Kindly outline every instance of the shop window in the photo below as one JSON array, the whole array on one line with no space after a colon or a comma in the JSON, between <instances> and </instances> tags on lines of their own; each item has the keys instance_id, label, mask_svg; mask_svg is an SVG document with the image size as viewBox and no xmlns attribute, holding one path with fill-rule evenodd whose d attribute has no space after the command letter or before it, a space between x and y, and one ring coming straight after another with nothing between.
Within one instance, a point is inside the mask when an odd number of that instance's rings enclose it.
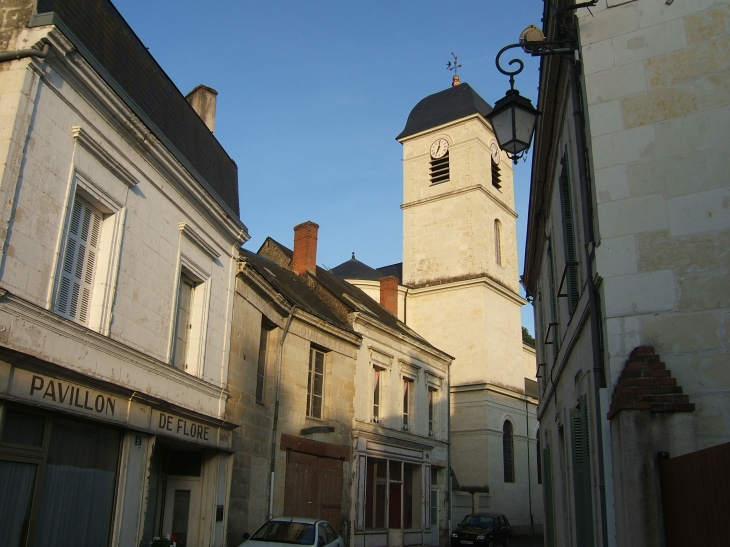
<instances>
[{"instance_id":1,"label":"shop window","mask_svg":"<svg viewBox=\"0 0 730 547\"><path fill-rule=\"evenodd\" d=\"M26 412L17 407L5 407L3 414L2 434L0 438L0 545L25 545L30 537L35 537L34 547L63 545L108 545L112 523L121 438L119 430L83 421L48 415L37 411Z\"/></svg>"},{"instance_id":2,"label":"shop window","mask_svg":"<svg viewBox=\"0 0 730 547\"><path fill-rule=\"evenodd\" d=\"M322 417L324 378L324 360L325 354L319 350L311 348L310 353L308 376L307 407L306 416L314 418L321 419Z\"/></svg>"},{"instance_id":3,"label":"shop window","mask_svg":"<svg viewBox=\"0 0 730 547\"><path fill-rule=\"evenodd\" d=\"M369 530L386 528L395 529L416 529L421 528L423 520L423 510L429 510L429 501L424 497L423 488L423 466L396 460L386 460L367 457L365 484L365 528Z\"/></svg>"},{"instance_id":4,"label":"shop window","mask_svg":"<svg viewBox=\"0 0 730 547\"><path fill-rule=\"evenodd\" d=\"M365 529L385 529L386 494L387 478L387 460L373 458L367 457L366 479L365 512Z\"/></svg>"}]
</instances>

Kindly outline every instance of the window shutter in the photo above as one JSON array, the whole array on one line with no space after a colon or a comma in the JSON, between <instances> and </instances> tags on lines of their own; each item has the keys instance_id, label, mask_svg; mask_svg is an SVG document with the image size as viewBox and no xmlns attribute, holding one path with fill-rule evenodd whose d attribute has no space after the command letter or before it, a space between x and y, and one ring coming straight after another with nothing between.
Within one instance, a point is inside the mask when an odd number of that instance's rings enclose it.
<instances>
[{"instance_id":1,"label":"window shutter","mask_svg":"<svg viewBox=\"0 0 730 547\"><path fill-rule=\"evenodd\" d=\"M548 268L550 296L550 307L551 323L555 323L556 325L553 329L553 349L554 357L556 357L559 350L558 324L557 304L555 274L553 254L552 249L552 245L548 243L548 248L547 252L548 256Z\"/></svg>"},{"instance_id":2,"label":"window shutter","mask_svg":"<svg viewBox=\"0 0 730 547\"><path fill-rule=\"evenodd\" d=\"M66 248L57 301L57 312L61 315L84 324L87 322L93 284L95 268L102 218L100 214L77 196L74 201L70 223L67 235Z\"/></svg>"},{"instance_id":3,"label":"window shutter","mask_svg":"<svg viewBox=\"0 0 730 547\"><path fill-rule=\"evenodd\" d=\"M577 545L593 545L593 529L590 458L588 429L587 424L587 413L586 396L580 396L579 407L570 410L572 430L573 476L575 516Z\"/></svg>"},{"instance_id":4,"label":"window shutter","mask_svg":"<svg viewBox=\"0 0 730 547\"><path fill-rule=\"evenodd\" d=\"M561 204L563 228L565 252L565 259L568 263L577 261L574 219L572 208L571 190L564 158L563 163L563 173L559 179L559 185ZM567 266L567 288L569 308L571 315L579 299L578 270L576 265Z\"/></svg>"},{"instance_id":5,"label":"window shutter","mask_svg":"<svg viewBox=\"0 0 730 547\"><path fill-rule=\"evenodd\" d=\"M542 460L543 466L543 490L544 496L545 518L544 531L545 529L545 543L546 547L555 547L554 532L554 515L551 469L551 461L550 446L548 445L543 451L543 456Z\"/></svg>"}]
</instances>

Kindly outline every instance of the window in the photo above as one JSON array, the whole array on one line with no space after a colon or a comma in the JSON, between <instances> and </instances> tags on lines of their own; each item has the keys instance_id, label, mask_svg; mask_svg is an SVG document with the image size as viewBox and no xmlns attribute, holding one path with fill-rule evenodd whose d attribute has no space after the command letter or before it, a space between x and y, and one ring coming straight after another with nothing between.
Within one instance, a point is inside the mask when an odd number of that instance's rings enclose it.
<instances>
[{"instance_id":1,"label":"window","mask_svg":"<svg viewBox=\"0 0 730 547\"><path fill-rule=\"evenodd\" d=\"M406 431L412 429L413 423L413 387L414 383L412 379L404 378L403 383L403 418L402 429Z\"/></svg>"},{"instance_id":2,"label":"window","mask_svg":"<svg viewBox=\"0 0 730 547\"><path fill-rule=\"evenodd\" d=\"M562 218L564 242L564 257L566 262L567 290L567 294L562 296L567 296L568 300L569 312L572 314L578 302L580 296L578 282L578 269L576 263L577 259L575 235L575 221L572 209L571 187L568 175L568 168L566 164L566 157L564 156L561 161L562 169L559 179L559 186L561 205Z\"/></svg>"},{"instance_id":3,"label":"window","mask_svg":"<svg viewBox=\"0 0 730 547\"><path fill-rule=\"evenodd\" d=\"M379 423L381 416L381 398L382 370L375 367L373 369L373 408L372 421L375 423Z\"/></svg>"},{"instance_id":4,"label":"window","mask_svg":"<svg viewBox=\"0 0 730 547\"><path fill-rule=\"evenodd\" d=\"M548 328L552 330L552 342L547 342L553 344L553 358L556 359L559 349L558 324L558 314L556 292L554 261L552 248L552 244L549 240L547 252L548 264L548 276L550 295L550 315L551 321Z\"/></svg>"},{"instance_id":5,"label":"window","mask_svg":"<svg viewBox=\"0 0 730 547\"><path fill-rule=\"evenodd\" d=\"M364 499L365 513L365 529L406 529L421 528L424 511L430 510L429 495L423 496L423 488L430 486L423 483L423 466L396 460L379 459L367 457Z\"/></svg>"},{"instance_id":6,"label":"window","mask_svg":"<svg viewBox=\"0 0 730 547\"><path fill-rule=\"evenodd\" d=\"M193 300L195 284L187 275L181 273L178 290L178 305L175 330L175 337L172 364L179 370L188 370L188 358L192 325Z\"/></svg>"},{"instance_id":7,"label":"window","mask_svg":"<svg viewBox=\"0 0 730 547\"><path fill-rule=\"evenodd\" d=\"M593 545L592 485L590 459L588 411L587 404L587 396L582 395L576 408L570 410L571 421L572 447L573 481L576 536L578 545Z\"/></svg>"},{"instance_id":8,"label":"window","mask_svg":"<svg viewBox=\"0 0 730 547\"><path fill-rule=\"evenodd\" d=\"M307 406L307 411L306 416L319 419L322 419L322 410L324 378L324 353L311 347L310 352L308 379Z\"/></svg>"},{"instance_id":9,"label":"window","mask_svg":"<svg viewBox=\"0 0 730 547\"><path fill-rule=\"evenodd\" d=\"M492 185L499 190L501 189L501 169L498 163L491 159L491 163Z\"/></svg>"},{"instance_id":10,"label":"window","mask_svg":"<svg viewBox=\"0 0 730 547\"><path fill-rule=\"evenodd\" d=\"M503 450L504 472L504 482L515 483L514 470L513 433L513 428L511 422L505 421L503 428Z\"/></svg>"},{"instance_id":11,"label":"window","mask_svg":"<svg viewBox=\"0 0 730 547\"><path fill-rule=\"evenodd\" d=\"M121 438L119 430L43 412L31 408L6 406L3 410L0 440L0 537L3 545L26 545L29 537L35 537L35 547L57 545L108 545L112 523Z\"/></svg>"},{"instance_id":12,"label":"window","mask_svg":"<svg viewBox=\"0 0 730 547\"><path fill-rule=\"evenodd\" d=\"M501 225L500 221L496 219L494 222L494 227L495 249L495 260L498 265L502 265L501 248Z\"/></svg>"},{"instance_id":13,"label":"window","mask_svg":"<svg viewBox=\"0 0 730 547\"><path fill-rule=\"evenodd\" d=\"M65 253L57 298L56 310L60 315L83 324L87 324L93 286L94 277L102 219L102 214L77 195L74 200L67 236L65 248Z\"/></svg>"},{"instance_id":14,"label":"window","mask_svg":"<svg viewBox=\"0 0 730 547\"><path fill-rule=\"evenodd\" d=\"M431 184L437 184L449 180L449 152L447 151L445 155L439 158L432 158L430 164L430 180Z\"/></svg>"},{"instance_id":15,"label":"window","mask_svg":"<svg viewBox=\"0 0 730 547\"><path fill-rule=\"evenodd\" d=\"M265 318L262 318L258 359L257 368L256 398L256 402L260 404L264 404L264 387L269 345L269 339L274 326L268 322Z\"/></svg>"},{"instance_id":16,"label":"window","mask_svg":"<svg viewBox=\"0 0 730 547\"><path fill-rule=\"evenodd\" d=\"M437 395L437 390L429 388L428 393L428 435L431 437L436 437L436 431L435 424L436 412L435 407Z\"/></svg>"}]
</instances>

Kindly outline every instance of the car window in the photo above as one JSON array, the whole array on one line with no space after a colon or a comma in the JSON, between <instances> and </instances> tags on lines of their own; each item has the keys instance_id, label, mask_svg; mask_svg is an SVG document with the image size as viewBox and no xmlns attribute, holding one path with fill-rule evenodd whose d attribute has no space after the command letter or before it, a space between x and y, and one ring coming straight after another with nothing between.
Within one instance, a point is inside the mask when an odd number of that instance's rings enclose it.
<instances>
[{"instance_id":1,"label":"car window","mask_svg":"<svg viewBox=\"0 0 730 547\"><path fill-rule=\"evenodd\" d=\"M510 526L508 521L506 517L507 516L502 516L503 524L506 526Z\"/></svg>"},{"instance_id":2,"label":"car window","mask_svg":"<svg viewBox=\"0 0 730 547\"><path fill-rule=\"evenodd\" d=\"M333 528L329 523L324 523L327 534L327 542L328 544L333 542L337 540L338 536L334 529Z\"/></svg>"},{"instance_id":3,"label":"car window","mask_svg":"<svg viewBox=\"0 0 730 547\"><path fill-rule=\"evenodd\" d=\"M304 545L314 545L314 527L312 524L272 520L266 523L254 533L250 540L259 541L266 541Z\"/></svg>"},{"instance_id":4,"label":"car window","mask_svg":"<svg viewBox=\"0 0 730 547\"><path fill-rule=\"evenodd\" d=\"M496 519L498 522L498 527L502 528L505 524L504 523L504 517L502 516L498 516L500 517L496 517Z\"/></svg>"},{"instance_id":5,"label":"car window","mask_svg":"<svg viewBox=\"0 0 730 547\"><path fill-rule=\"evenodd\" d=\"M324 525L324 523L319 523L318 526L318 545L321 546L327 545L329 542Z\"/></svg>"}]
</instances>

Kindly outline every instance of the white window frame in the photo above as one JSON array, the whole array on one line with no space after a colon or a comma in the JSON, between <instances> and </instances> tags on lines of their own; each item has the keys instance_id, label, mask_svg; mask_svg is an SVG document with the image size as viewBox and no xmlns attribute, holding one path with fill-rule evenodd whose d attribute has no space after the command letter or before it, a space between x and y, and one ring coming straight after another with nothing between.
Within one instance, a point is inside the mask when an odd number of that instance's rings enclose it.
<instances>
[{"instance_id":1,"label":"white window frame","mask_svg":"<svg viewBox=\"0 0 730 547\"><path fill-rule=\"evenodd\" d=\"M326 353L324 350L310 346L308 371L306 416L311 419L322 420L324 416L325 398L326 366ZM321 392L319 395L314 392L316 369L316 354L322 354L322 373ZM320 416L314 415L314 410L313 399L317 396L321 397Z\"/></svg>"},{"instance_id":2,"label":"white window frame","mask_svg":"<svg viewBox=\"0 0 730 547\"><path fill-rule=\"evenodd\" d=\"M74 166L68 191L66 212L60 235L54 268L55 269L54 282L50 288L49 301L52 309L61 315L108 337L111 329L112 311L118 278L124 228L126 217L126 207L97 184L84 172ZM74 204L78 201L82 202L93 211L100 216L100 222L93 277L88 288L90 292L86 320L82 321L79 317L72 318L69 313L59 312L61 288L69 242L69 235L73 219Z\"/></svg>"},{"instance_id":3,"label":"white window frame","mask_svg":"<svg viewBox=\"0 0 730 547\"><path fill-rule=\"evenodd\" d=\"M185 365L183 371L194 376L201 377L203 373L207 335L209 302L210 302L211 283L210 274L184 254L180 253L173 296L173 303L171 314L170 330L167 362L174 367L174 363L176 347L178 314L179 313L180 283L183 276L187 278L193 283L192 306L189 334L187 342Z\"/></svg>"}]
</instances>

